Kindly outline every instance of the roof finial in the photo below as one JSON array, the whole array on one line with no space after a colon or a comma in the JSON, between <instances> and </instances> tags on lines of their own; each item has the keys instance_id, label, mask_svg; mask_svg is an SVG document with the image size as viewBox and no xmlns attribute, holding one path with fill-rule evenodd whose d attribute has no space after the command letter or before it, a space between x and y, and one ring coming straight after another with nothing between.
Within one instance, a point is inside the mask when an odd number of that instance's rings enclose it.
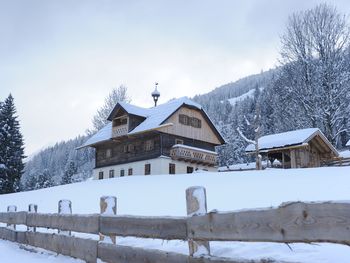
<instances>
[{"instance_id":1,"label":"roof finial","mask_svg":"<svg viewBox=\"0 0 350 263\"><path fill-rule=\"evenodd\" d=\"M160 97L160 93L157 89L158 85L157 81L155 84L155 89L152 93L151 95L152 95L155 105L155 107L157 106L157 102L159 97Z\"/></svg>"}]
</instances>

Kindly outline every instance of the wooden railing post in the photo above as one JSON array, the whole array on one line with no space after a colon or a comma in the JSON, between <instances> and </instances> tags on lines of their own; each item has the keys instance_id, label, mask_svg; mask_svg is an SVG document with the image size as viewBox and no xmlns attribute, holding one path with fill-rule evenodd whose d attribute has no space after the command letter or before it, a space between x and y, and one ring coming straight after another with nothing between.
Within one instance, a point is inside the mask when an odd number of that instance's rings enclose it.
<instances>
[{"instance_id":1,"label":"wooden railing post","mask_svg":"<svg viewBox=\"0 0 350 263\"><path fill-rule=\"evenodd\" d=\"M58 202L58 213L61 214L72 214L72 202L69 200L67 200L63 199ZM59 229L58 228L58 233L71 236L71 231L63 231Z\"/></svg>"},{"instance_id":2,"label":"wooden railing post","mask_svg":"<svg viewBox=\"0 0 350 263\"><path fill-rule=\"evenodd\" d=\"M13 205L11 205L7 207L7 212L16 212L17 210L17 206ZM7 227L13 230L16 230L16 225L14 224L7 224Z\"/></svg>"},{"instance_id":3,"label":"wooden railing post","mask_svg":"<svg viewBox=\"0 0 350 263\"><path fill-rule=\"evenodd\" d=\"M207 213L207 209L206 190L204 187L197 186L195 187L191 187L186 189L186 193L187 215L189 216L196 216L203 215ZM190 256L210 256L210 246L208 241L196 241L192 239L188 239L189 248L189 252Z\"/></svg>"},{"instance_id":4,"label":"wooden railing post","mask_svg":"<svg viewBox=\"0 0 350 263\"><path fill-rule=\"evenodd\" d=\"M116 215L117 211L117 198L113 196L102 196L100 199L100 214L103 215ZM100 241L102 241L108 243L116 244L116 237L115 235L107 236L100 234Z\"/></svg>"},{"instance_id":5,"label":"wooden railing post","mask_svg":"<svg viewBox=\"0 0 350 263\"><path fill-rule=\"evenodd\" d=\"M37 213L37 208L39 207L35 204L29 204L28 209L28 213ZM27 227L27 231L32 232L36 232L36 227Z\"/></svg>"}]
</instances>

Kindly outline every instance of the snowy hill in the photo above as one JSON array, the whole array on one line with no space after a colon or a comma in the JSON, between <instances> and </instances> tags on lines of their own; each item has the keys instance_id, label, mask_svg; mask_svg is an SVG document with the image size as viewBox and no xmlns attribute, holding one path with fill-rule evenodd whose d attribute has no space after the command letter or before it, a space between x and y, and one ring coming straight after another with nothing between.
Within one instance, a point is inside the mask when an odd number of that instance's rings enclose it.
<instances>
[{"instance_id":1,"label":"snowy hill","mask_svg":"<svg viewBox=\"0 0 350 263\"><path fill-rule=\"evenodd\" d=\"M99 213L99 198L104 195L115 195L118 199L118 214L154 216L162 215L181 216L186 215L185 196L185 189L191 186L201 185L207 188L208 210L228 211L241 209L277 206L286 201L309 201L350 200L350 193L348 189L350 182L350 167L333 168L293 169L286 170L274 169L259 171L216 173L203 173L178 175L144 176L136 176L84 182L38 190L0 196L0 211L5 211L8 204L17 205L19 210L26 210L29 203L37 203L39 212L57 212L57 202L61 199L72 199L73 213ZM212 242L213 255L224 256L255 258L271 258L299 262L350 262L350 248L341 245L325 244L312 245L308 244L290 244L292 251L284 244L263 243ZM188 248L186 243L181 241L164 242L159 240L150 240L131 238L118 238L119 244L125 244L187 253Z\"/></svg>"},{"instance_id":2,"label":"snowy hill","mask_svg":"<svg viewBox=\"0 0 350 263\"><path fill-rule=\"evenodd\" d=\"M244 99L251 98L254 96L255 89L252 89L247 92L237 97L234 97L227 100L231 103L230 104L234 106L235 104L244 100ZM264 88L263 87L259 87L259 88L261 92Z\"/></svg>"}]
</instances>

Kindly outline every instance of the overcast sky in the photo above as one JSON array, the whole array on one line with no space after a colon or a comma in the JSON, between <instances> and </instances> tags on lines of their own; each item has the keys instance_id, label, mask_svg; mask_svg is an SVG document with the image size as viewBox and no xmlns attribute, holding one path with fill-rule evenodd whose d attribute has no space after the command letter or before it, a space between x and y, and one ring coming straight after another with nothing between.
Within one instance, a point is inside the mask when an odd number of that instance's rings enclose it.
<instances>
[{"instance_id":1,"label":"overcast sky","mask_svg":"<svg viewBox=\"0 0 350 263\"><path fill-rule=\"evenodd\" d=\"M315 0L253 0L229 1L214 0L136 1L98 0L94 1L66 0L49 1L37 0L0 0L0 100L4 100L10 92L14 96L28 155L42 148L64 139L68 139L84 133L87 128L91 127L91 118L112 88L122 84L126 85L134 104L147 107L152 106L151 94L155 81L159 82L160 102L164 102L171 98L205 93L221 85L276 66L280 44L279 38L283 32L288 16L295 11L311 8L321 1ZM342 12L350 14L350 1L346 0L330 1Z\"/></svg>"}]
</instances>

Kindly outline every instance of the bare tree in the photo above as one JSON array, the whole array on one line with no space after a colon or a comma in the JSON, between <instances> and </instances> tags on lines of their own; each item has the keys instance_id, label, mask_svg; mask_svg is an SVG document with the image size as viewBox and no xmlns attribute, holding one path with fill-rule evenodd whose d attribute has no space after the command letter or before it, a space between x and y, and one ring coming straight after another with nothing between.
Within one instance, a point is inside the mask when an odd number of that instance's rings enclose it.
<instances>
[{"instance_id":1,"label":"bare tree","mask_svg":"<svg viewBox=\"0 0 350 263\"><path fill-rule=\"evenodd\" d=\"M104 127L107 123L107 119L109 115L117 103L122 101L125 102L130 102L130 99L127 93L127 87L123 85L121 85L118 87L113 89L105 99L103 106L99 109L98 109L96 114L94 116L92 121L93 125L93 130L91 131L92 133L97 131Z\"/></svg>"},{"instance_id":2,"label":"bare tree","mask_svg":"<svg viewBox=\"0 0 350 263\"><path fill-rule=\"evenodd\" d=\"M290 17L287 25L286 32L282 38L282 48L281 52L283 68L279 84L280 89L283 94L285 100L291 99L285 102L303 112L297 117L303 120L303 125L317 127L321 128L330 141L336 144L339 142L339 135L346 130L346 123L345 119L349 98L349 88L350 72L348 60L346 53L349 47L349 27L345 16L339 13L336 8L327 4L321 4L312 9L294 14Z\"/></svg>"},{"instance_id":3,"label":"bare tree","mask_svg":"<svg viewBox=\"0 0 350 263\"><path fill-rule=\"evenodd\" d=\"M259 145L260 131L261 127L260 125L261 121L260 108L257 104L256 108L256 112L254 118L254 131L255 137L254 135L254 140L252 140L246 137L243 133L238 126L237 130L242 139L246 141L247 143L252 144L255 146L255 154L256 166L256 170L262 170L262 160L261 156L259 152ZM252 124L246 119L247 124L251 126Z\"/></svg>"}]
</instances>

